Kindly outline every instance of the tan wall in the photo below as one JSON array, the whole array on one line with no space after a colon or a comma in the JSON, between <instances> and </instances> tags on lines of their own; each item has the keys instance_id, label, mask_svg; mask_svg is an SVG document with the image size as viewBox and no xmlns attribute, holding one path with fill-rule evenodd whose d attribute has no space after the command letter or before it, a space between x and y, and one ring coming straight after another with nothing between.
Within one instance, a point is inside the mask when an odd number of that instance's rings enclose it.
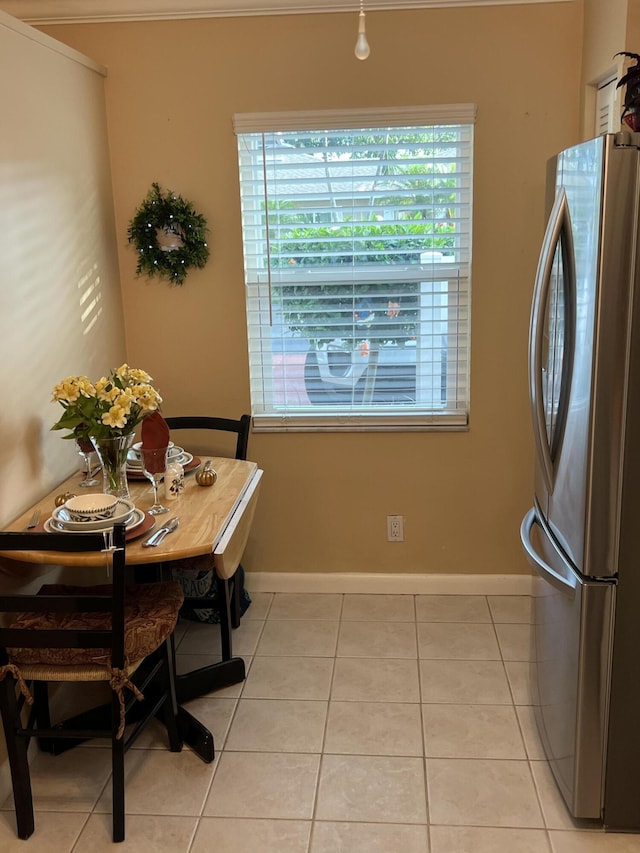
<instances>
[{"instance_id":1,"label":"tan wall","mask_svg":"<svg viewBox=\"0 0 640 853\"><path fill-rule=\"evenodd\" d=\"M640 53L640 0L628 0L627 19L627 27L625 45L625 50L631 52Z\"/></svg>"},{"instance_id":2,"label":"tan wall","mask_svg":"<svg viewBox=\"0 0 640 853\"><path fill-rule=\"evenodd\" d=\"M532 283L543 226L543 195L546 158L578 138L582 24L582 3L572 3L375 13L366 16L372 55L362 64L353 58L357 16L340 14L123 24L50 26L46 31L108 66L107 106L129 362L152 372L166 400L165 412L238 414L250 408L237 161L231 118L235 112L337 108L430 103L476 102L478 106L475 153L471 427L467 433L274 434L252 436L249 449L266 474L245 566L252 571L527 572L518 539L519 522L531 502L533 453L527 397L527 334ZM134 277L135 255L126 243L127 224L154 180L192 200L212 225L211 258L205 270L192 272L182 288ZM386 543L386 514L406 516L406 543Z\"/></svg>"},{"instance_id":3,"label":"tan wall","mask_svg":"<svg viewBox=\"0 0 640 853\"><path fill-rule=\"evenodd\" d=\"M628 0L584 0L584 34L583 75L585 82L594 81L609 69L615 66L614 54L625 49L625 40Z\"/></svg>"}]
</instances>

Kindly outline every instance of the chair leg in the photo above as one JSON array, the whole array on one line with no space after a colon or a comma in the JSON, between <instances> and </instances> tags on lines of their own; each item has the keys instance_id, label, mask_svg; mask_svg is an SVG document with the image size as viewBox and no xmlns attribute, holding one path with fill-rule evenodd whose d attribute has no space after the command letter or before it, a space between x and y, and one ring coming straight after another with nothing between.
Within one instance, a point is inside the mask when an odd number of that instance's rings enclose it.
<instances>
[{"instance_id":1,"label":"chair leg","mask_svg":"<svg viewBox=\"0 0 640 853\"><path fill-rule=\"evenodd\" d=\"M21 727L18 705L15 690L15 682L12 676L7 675L0 683L0 710L4 731L12 781L15 809L17 832L19 838L25 840L31 836L34 830L34 821L33 804L27 753L28 742L25 738L18 736L17 732Z\"/></svg>"},{"instance_id":2,"label":"chair leg","mask_svg":"<svg viewBox=\"0 0 640 853\"><path fill-rule=\"evenodd\" d=\"M48 683L44 681L34 681L32 688L32 692L34 700L36 728L42 730L51 728ZM50 739L42 738L38 738L38 744L41 751L49 752L53 752L53 743Z\"/></svg>"},{"instance_id":3,"label":"chair leg","mask_svg":"<svg viewBox=\"0 0 640 853\"><path fill-rule=\"evenodd\" d=\"M231 598L229 581L218 577L217 580L217 601L220 618L222 661L231 659L232 655L231 616Z\"/></svg>"},{"instance_id":4,"label":"chair leg","mask_svg":"<svg viewBox=\"0 0 640 853\"><path fill-rule=\"evenodd\" d=\"M231 580L231 592L230 609L231 627L236 630L240 625L241 618L240 607L240 583L239 583L242 571L242 567L239 567L234 574Z\"/></svg>"},{"instance_id":5,"label":"chair leg","mask_svg":"<svg viewBox=\"0 0 640 853\"><path fill-rule=\"evenodd\" d=\"M178 712L175 681L174 658L171 638L167 638L160 651L163 661L162 674L164 689L166 693L166 697L163 708L164 719L169 741L170 751L178 753L182 750L183 742L179 732L177 716Z\"/></svg>"},{"instance_id":6,"label":"chair leg","mask_svg":"<svg viewBox=\"0 0 640 853\"><path fill-rule=\"evenodd\" d=\"M120 842L125 840L125 810L124 747L124 736L118 740L116 736L120 722L120 707L117 695L113 690L112 695L112 817L112 834L113 842Z\"/></svg>"}]
</instances>

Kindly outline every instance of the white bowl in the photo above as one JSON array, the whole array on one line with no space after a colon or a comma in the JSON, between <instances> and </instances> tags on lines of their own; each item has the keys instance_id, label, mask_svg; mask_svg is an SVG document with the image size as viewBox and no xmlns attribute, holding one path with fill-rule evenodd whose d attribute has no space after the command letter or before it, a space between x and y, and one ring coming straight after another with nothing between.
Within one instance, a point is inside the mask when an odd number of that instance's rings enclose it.
<instances>
[{"instance_id":1,"label":"white bowl","mask_svg":"<svg viewBox=\"0 0 640 853\"><path fill-rule=\"evenodd\" d=\"M72 498L65 502L64 506L68 513L71 520L75 522L91 522L110 519L113 517L118 501L116 496L104 494L89 494Z\"/></svg>"},{"instance_id":2,"label":"white bowl","mask_svg":"<svg viewBox=\"0 0 640 853\"><path fill-rule=\"evenodd\" d=\"M72 520L65 505L55 508L52 513L52 518L58 525L66 530L79 531L83 531L104 530L106 525L110 526L117 523L129 523L135 509L135 505L132 501L119 498L113 515L108 520L86 521L77 522Z\"/></svg>"}]
</instances>

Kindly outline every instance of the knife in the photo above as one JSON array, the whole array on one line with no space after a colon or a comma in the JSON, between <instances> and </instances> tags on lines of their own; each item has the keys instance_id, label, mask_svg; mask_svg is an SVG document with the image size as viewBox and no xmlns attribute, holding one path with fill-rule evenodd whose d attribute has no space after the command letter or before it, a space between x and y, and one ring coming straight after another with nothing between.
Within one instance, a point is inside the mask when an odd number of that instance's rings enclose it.
<instances>
[{"instance_id":1,"label":"knife","mask_svg":"<svg viewBox=\"0 0 640 853\"><path fill-rule=\"evenodd\" d=\"M142 544L143 547L156 546L160 544L166 535L175 530L179 524L179 517L175 517L170 519L161 527L156 531L146 540Z\"/></svg>"}]
</instances>

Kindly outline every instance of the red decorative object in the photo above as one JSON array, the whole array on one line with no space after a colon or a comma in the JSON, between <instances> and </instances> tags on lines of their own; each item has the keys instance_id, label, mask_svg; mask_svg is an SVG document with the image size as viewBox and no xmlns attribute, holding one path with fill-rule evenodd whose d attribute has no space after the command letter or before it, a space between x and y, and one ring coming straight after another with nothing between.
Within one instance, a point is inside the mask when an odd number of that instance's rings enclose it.
<instances>
[{"instance_id":1,"label":"red decorative object","mask_svg":"<svg viewBox=\"0 0 640 853\"><path fill-rule=\"evenodd\" d=\"M629 112L623 117L623 121L629 126L632 131L636 132L640 131L640 113L633 111L635 112Z\"/></svg>"}]
</instances>

